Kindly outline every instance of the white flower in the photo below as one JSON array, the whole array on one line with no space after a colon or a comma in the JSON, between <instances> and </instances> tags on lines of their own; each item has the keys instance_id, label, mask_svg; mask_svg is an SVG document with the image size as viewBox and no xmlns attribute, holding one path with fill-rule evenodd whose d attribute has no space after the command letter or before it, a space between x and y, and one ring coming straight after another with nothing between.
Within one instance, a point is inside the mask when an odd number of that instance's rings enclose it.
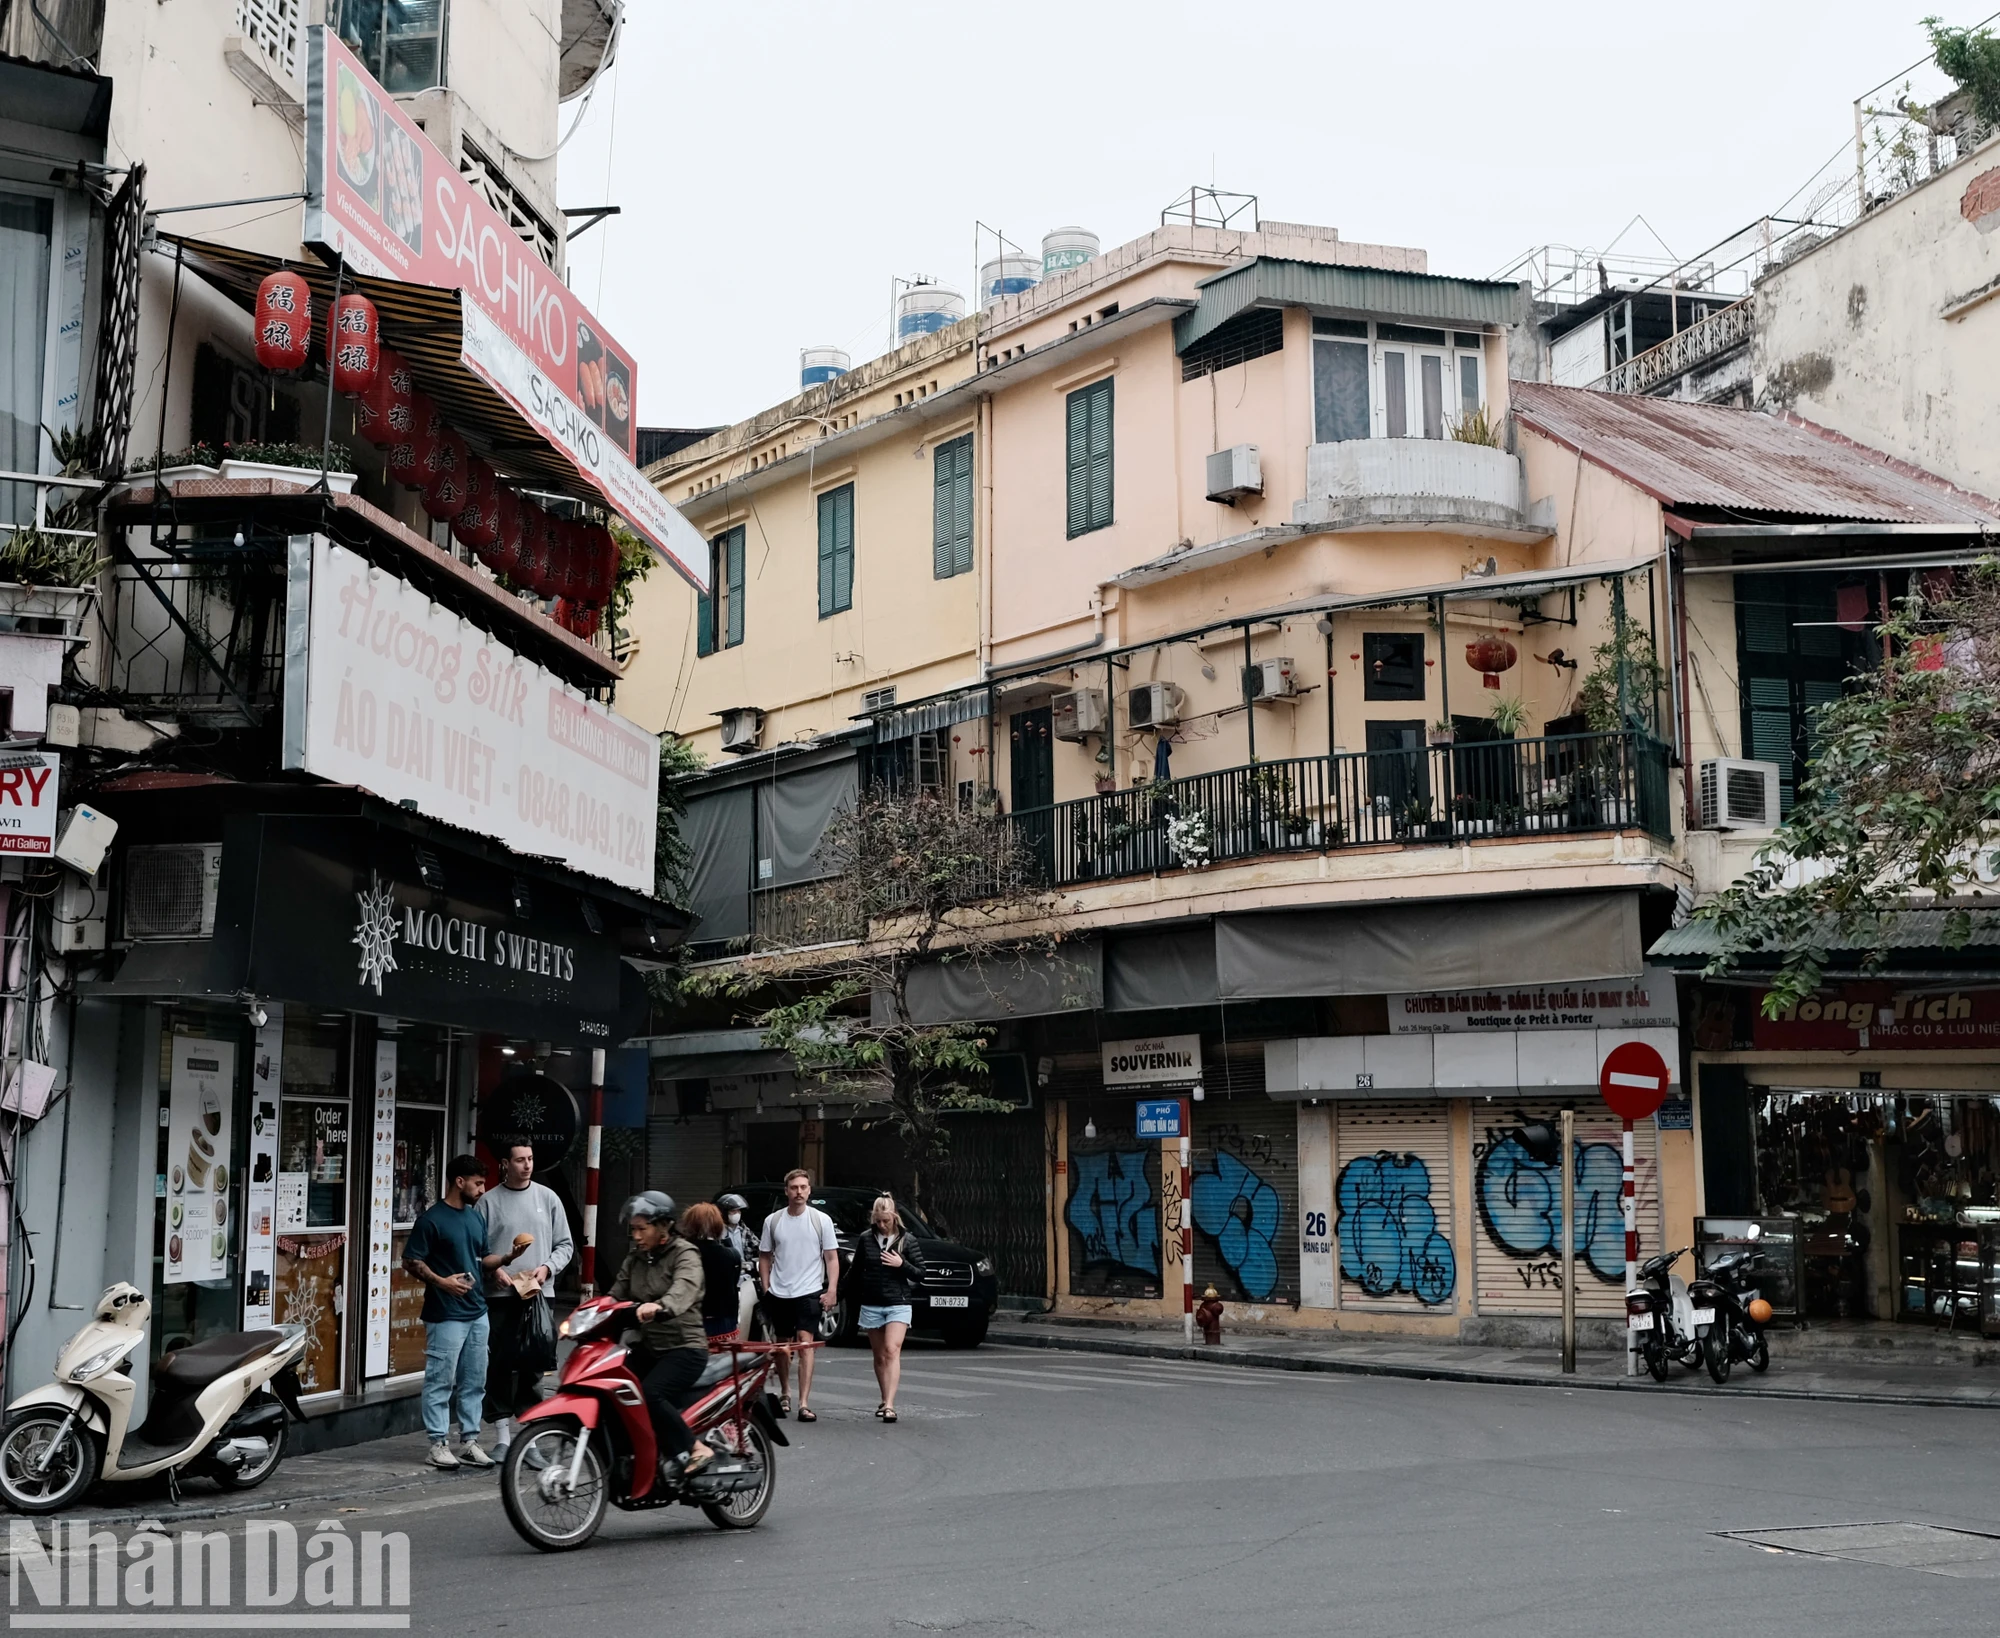
<instances>
[{"instance_id":1,"label":"white flower","mask_svg":"<svg viewBox=\"0 0 2000 1638\"><path fill-rule=\"evenodd\" d=\"M1210 837L1207 815L1199 811L1182 814L1168 816L1165 825L1165 838L1168 851L1182 867L1192 870L1204 868L1210 861Z\"/></svg>"}]
</instances>

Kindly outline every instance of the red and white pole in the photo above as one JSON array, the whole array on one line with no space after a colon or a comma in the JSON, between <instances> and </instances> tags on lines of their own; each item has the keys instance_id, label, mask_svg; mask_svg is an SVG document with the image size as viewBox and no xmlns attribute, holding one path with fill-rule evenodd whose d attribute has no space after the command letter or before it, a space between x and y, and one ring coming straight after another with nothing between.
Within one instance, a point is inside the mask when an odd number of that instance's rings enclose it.
<instances>
[{"instance_id":1,"label":"red and white pole","mask_svg":"<svg viewBox=\"0 0 2000 1638\"><path fill-rule=\"evenodd\" d=\"M1179 1165L1180 1169L1180 1231L1184 1306L1184 1341L1191 1347L1194 1339L1194 1289L1192 1264L1191 1157L1191 1101L1184 1096L1180 1101Z\"/></svg>"},{"instance_id":2,"label":"red and white pole","mask_svg":"<svg viewBox=\"0 0 2000 1638\"><path fill-rule=\"evenodd\" d=\"M1625 1243L1625 1287L1628 1298L1638 1290L1638 1241L1636 1219L1634 1152L1634 1123L1629 1117L1622 1121L1622 1156L1621 1205ZM1626 1376L1636 1376L1638 1369L1637 1334L1628 1324L1626 1328Z\"/></svg>"},{"instance_id":3,"label":"red and white pole","mask_svg":"<svg viewBox=\"0 0 2000 1638\"><path fill-rule=\"evenodd\" d=\"M605 1055L603 1049L592 1049L588 1099L588 1128L584 1199L584 1241L581 1252L580 1273L582 1296L587 1299L597 1294L595 1285L604 1089Z\"/></svg>"}]
</instances>

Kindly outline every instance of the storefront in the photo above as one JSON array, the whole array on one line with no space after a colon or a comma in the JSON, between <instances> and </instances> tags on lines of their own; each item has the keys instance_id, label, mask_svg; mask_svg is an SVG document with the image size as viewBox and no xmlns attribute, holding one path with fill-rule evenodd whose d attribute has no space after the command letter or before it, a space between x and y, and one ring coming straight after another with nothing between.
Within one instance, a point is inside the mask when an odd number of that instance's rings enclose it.
<instances>
[{"instance_id":1,"label":"storefront","mask_svg":"<svg viewBox=\"0 0 2000 1638\"><path fill-rule=\"evenodd\" d=\"M299 1374L311 1408L382 1431L408 1420L410 1407L382 1408L414 1392L423 1365L422 1290L401 1271L401 1249L417 1216L438 1198L449 1156L506 1134L534 1142L540 1175L570 1199L574 1232L581 1233L576 1167L593 1052L643 1030L647 1002L629 957L668 935L659 904L353 792L209 787L107 797L135 831L164 839L131 851L123 875L127 897L167 894L190 870L212 874L212 931L206 939L138 939L85 1001L116 1003L116 1029L134 1060L151 1067L136 1101L157 1111L143 1159L113 1152L112 1165L151 1181L151 1274L156 1354L218 1332L297 1322L312 1332Z\"/></svg>"}]
</instances>

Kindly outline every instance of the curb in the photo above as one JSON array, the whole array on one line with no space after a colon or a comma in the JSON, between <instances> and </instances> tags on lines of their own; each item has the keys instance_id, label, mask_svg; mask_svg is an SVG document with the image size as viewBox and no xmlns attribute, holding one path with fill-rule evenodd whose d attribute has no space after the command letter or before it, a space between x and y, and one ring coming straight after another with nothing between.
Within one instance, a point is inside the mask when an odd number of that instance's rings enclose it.
<instances>
[{"instance_id":1,"label":"curb","mask_svg":"<svg viewBox=\"0 0 2000 1638\"><path fill-rule=\"evenodd\" d=\"M261 1513L278 1513L409 1492L443 1489L465 1481L458 1478L428 1479L421 1476L368 1486L271 1498L245 1497L241 1499L207 1498L185 1499L177 1506L165 1494L155 1498L155 1506L113 1513L98 1513L86 1507L69 1509L56 1517L88 1516L92 1524L114 1527L156 1521L166 1526L178 1521L203 1521Z\"/></svg>"},{"instance_id":2,"label":"curb","mask_svg":"<svg viewBox=\"0 0 2000 1638\"><path fill-rule=\"evenodd\" d=\"M1148 1341L1090 1334L1073 1336L1024 1331L993 1337L1020 1346L1227 1365L1239 1368L1379 1377L1498 1386L1602 1391L1689 1392L1679 1384L1657 1384L1649 1378L1599 1377L1555 1373L1513 1374L1451 1366L1419 1366L1321 1356L1271 1355L1235 1348ZM2000 1397L1972 1400L1947 1396L1730 1384L1711 1387L1715 1394L1766 1399L1992 1411L2000 1408Z\"/></svg>"}]
</instances>

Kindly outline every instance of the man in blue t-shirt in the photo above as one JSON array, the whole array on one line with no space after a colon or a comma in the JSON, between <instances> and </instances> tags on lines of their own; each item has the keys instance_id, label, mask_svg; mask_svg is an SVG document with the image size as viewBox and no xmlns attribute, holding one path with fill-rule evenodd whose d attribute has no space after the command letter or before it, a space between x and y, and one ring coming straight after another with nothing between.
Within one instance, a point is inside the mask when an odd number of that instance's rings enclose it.
<instances>
[{"instance_id":1,"label":"man in blue t-shirt","mask_svg":"<svg viewBox=\"0 0 2000 1638\"><path fill-rule=\"evenodd\" d=\"M491 1467L494 1461L477 1443L482 1417L489 1334L484 1272L512 1261L526 1248L517 1244L511 1252L486 1254L487 1225L473 1209L485 1190L484 1169L475 1157L463 1154L448 1162L444 1196L417 1219L404 1246L404 1270L427 1286L421 1314L428 1334L421 1413L431 1443L430 1460L438 1468ZM453 1394L457 1397L461 1444L455 1455L449 1443Z\"/></svg>"}]
</instances>

